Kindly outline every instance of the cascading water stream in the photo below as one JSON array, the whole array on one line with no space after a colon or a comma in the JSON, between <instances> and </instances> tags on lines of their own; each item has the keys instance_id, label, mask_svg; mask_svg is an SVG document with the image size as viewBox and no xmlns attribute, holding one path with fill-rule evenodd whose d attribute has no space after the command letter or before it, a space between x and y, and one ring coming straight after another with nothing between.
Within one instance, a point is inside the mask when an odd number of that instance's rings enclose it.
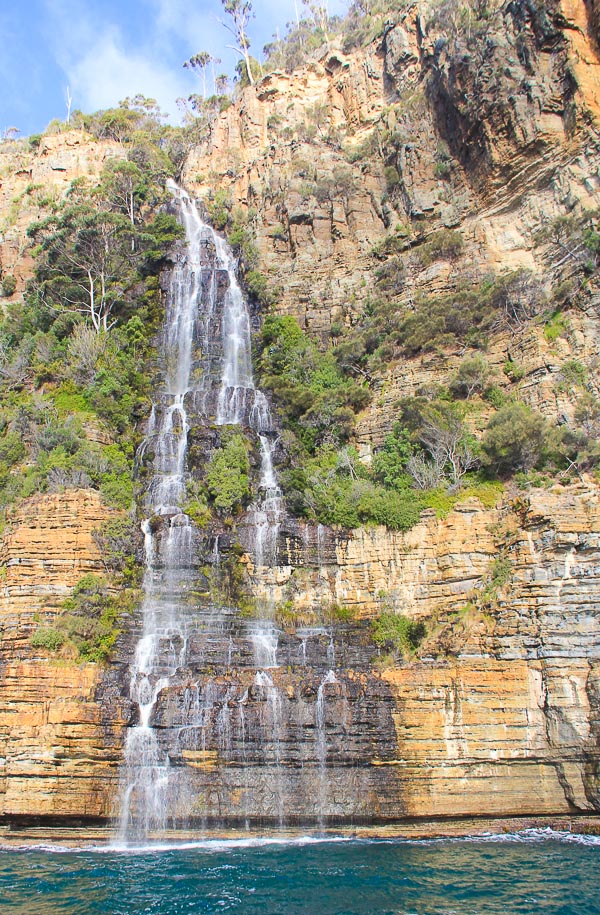
<instances>
[{"instance_id":1,"label":"cascading water stream","mask_svg":"<svg viewBox=\"0 0 600 915\"><path fill-rule=\"evenodd\" d=\"M317 754L319 766L319 811L325 809L327 798L326 760L327 754L325 688L331 684L338 684L333 670L329 670L323 679L318 689L315 710L315 719Z\"/></svg>"},{"instance_id":2,"label":"cascading water stream","mask_svg":"<svg viewBox=\"0 0 600 915\"><path fill-rule=\"evenodd\" d=\"M235 259L225 242L201 218L190 196L171 182L170 187L186 232L187 247L172 269L167 295L165 327L158 350L164 379L153 405L141 454L152 456L152 475L145 502L146 519L142 524L145 541L145 564L142 611L143 629L131 668L130 698L138 710L138 723L128 730L120 800L120 841L166 829L171 818L171 771L169 748L161 748L154 717L160 692L172 684L178 672L186 667L190 621L187 600L197 573L193 526L181 508L186 502L186 465L189 425L187 402L192 401L208 421L212 410L218 425L242 424L252 428L259 438L261 458L259 492L249 511L249 521L255 528L255 567L275 563L277 536L284 505L273 467L274 429L266 397L255 388L252 375L250 321L246 303L235 274ZM274 627L268 622L249 632L258 668L276 667L277 641ZM278 754L280 725L272 683L266 699L272 710L272 738ZM198 722L205 741L209 707L215 704L206 698L199 703ZM221 710L222 733L229 732L228 712ZM217 307L218 292L225 286L221 306Z\"/></svg>"}]
</instances>

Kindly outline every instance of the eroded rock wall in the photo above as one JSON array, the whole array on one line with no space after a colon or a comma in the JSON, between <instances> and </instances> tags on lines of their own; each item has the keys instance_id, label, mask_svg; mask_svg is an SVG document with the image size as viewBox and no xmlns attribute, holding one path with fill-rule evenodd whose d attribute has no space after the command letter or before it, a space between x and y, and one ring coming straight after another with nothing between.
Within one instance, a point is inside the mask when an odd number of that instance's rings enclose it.
<instances>
[{"instance_id":1,"label":"eroded rock wall","mask_svg":"<svg viewBox=\"0 0 600 915\"><path fill-rule=\"evenodd\" d=\"M199 821L242 818L279 820L282 810L299 819L356 820L409 816L510 815L598 810L598 666L600 647L597 578L600 555L600 509L598 488L592 485L533 492L490 510L471 499L441 521L429 516L407 535L391 535L382 529L355 531L349 539L321 530L319 555L308 549L304 570L278 569L282 598L291 596L308 610L335 601L353 610L350 619L284 621L270 684L256 681L251 620L229 612L215 630L210 608L190 610L196 631L190 664L157 702L156 727L183 779L180 816ZM35 611L51 621L55 604L84 571L99 570L90 530L103 515L93 494L41 499L14 520L21 525L7 534L3 651L2 704L4 813L8 816L103 816L113 814L125 728L132 715L127 696L127 664L133 634L122 643L115 666L102 672L95 665L48 659L27 644ZM369 618L386 607L426 620L430 633L417 658L390 667L370 638ZM509 562L510 574L487 600L481 596L499 554ZM26 561L26 541L37 543L37 559Z\"/></svg>"},{"instance_id":2,"label":"eroded rock wall","mask_svg":"<svg viewBox=\"0 0 600 915\"><path fill-rule=\"evenodd\" d=\"M26 232L29 225L48 216L54 202L59 202L75 179L96 179L105 164L111 158L125 158L127 152L120 143L96 140L84 131L70 130L63 134L44 135L37 149L26 148L25 141L3 144L0 154L0 268L2 276L14 276L16 283L14 297L17 301L33 271L33 263Z\"/></svg>"},{"instance_id":3,"label":"eroded rock wall","mask_svg":"<svg viewBox=\"0 0 600 915\"><path fill-rule=\"evenodd\" d=\"M104 570L92 533L110 516L96 491L68 491L61 494L40 496L27 500L10 515L2 542L2 580L0 590L0 738L1 752L0 809L2 817L37 816L88 817L106 815L111 803L122 741L118 706L97 702L97 692L104 673L96 664L79 662L68 656L53 657L51 652L31 646L31 636L42 624L51 625L60 606L79 580L88 573L101 574Z\"/></svg>"}]
</instances>

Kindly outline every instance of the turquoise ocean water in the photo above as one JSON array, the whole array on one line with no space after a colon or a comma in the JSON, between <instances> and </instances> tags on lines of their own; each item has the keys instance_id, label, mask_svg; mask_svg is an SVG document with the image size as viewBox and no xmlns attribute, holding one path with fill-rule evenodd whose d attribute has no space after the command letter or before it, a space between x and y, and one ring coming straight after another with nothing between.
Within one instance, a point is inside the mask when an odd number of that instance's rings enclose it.
<instances>
[{"instance_id":1,"label":"turquoise ocean water","mask_svg":"<svg viewBox=\"0 0 600 915\"><path fill-rule=\"evenodd\" d=\"M236 913L240 915L417 915L539 915L598 915L600 911L600 839L545 832L530 832L507 837L427 841L327 839L301 838L286 841L273 839L209 840L183 845L119 851L106 848L70 850L44 848L0 850L0 913L26 915L194 915L198 913Z\"/></svg>"}]
</instances>

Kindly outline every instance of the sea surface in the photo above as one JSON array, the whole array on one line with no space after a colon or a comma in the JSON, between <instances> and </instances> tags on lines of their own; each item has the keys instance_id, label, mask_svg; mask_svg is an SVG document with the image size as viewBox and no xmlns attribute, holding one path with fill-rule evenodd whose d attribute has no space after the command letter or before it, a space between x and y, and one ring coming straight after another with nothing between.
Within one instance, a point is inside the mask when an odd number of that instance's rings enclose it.
<instances>
[{"instance_id":1,"label":"sea surface","mask_svg":"<svg viewBox=\"0 0 600 915\"><path fill-rule=\"evenodd\" d=\"M0 912L27 915L190 915L197 913L238 913L242 915L472 915L598 915L600 911L600 839L553 832L547 830L481 838L425 841L332 839L326 838L207 840L185 844L121 850L105 847L64 850L45 847L0 849Z\"/></svg>"}]
</instances>

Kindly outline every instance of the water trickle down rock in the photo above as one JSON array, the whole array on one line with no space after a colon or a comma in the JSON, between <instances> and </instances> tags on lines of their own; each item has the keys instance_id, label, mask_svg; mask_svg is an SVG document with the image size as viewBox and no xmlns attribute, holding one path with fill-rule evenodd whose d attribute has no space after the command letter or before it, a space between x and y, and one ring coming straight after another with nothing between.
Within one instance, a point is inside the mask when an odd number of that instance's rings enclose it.
<instances>
[{"instance_id":1,"label":"water trickle down rock","mask_svg":"<svg viewBox=\"0 0 600 915\"><path fill-rule=\"evenodd\" d=\"M181 508L186 502L188 445L191 433L211 436L211 427L238 425L256 435L260 457L257 493L247 512L245 527L255 569L267 582L278 560L278 534L286 513L274 466L275 430L266 396L254 386L251 364L250 315L235 273L236 262L228 245L202 219L189 195L173 185L171 189L188 243L172 269L167 290L166 321L159 349L163 380L154 402L141 454L152 463L143 524L146 548L141 632L130 671L129 693L134 724L128 729L120 793L119 840L127 841L172 828L201 826L216 819L275 822L301 818L323 823L329 807L327 729L334 728L338 756L351 715L344 697L342 717L337 721L334 695L325 714L326 689L339 682L333 670L335 656L330 633L319 627L292 635L279 631L273 617L273 601L266 600L262 618L246 621L235 607L224 606L222 599L197 602L200 555L219 573L224 537L209 531L207 544ZM338 794L336 813L351 817L372 789L368 772L343 760L342 771L353 776ZM375 743L392 738L391 716L386 713L387 728L373 722L358 739L360 750L348 740L348 753L363 766ZM354 685L354 726L362 728L372 700L365 698L375 682L385 692L384 709L390 705L387 688L374 678ZM318 566L322 566L322 529L315 533ZM279 652L285 652L287 668L280 667Z\"/></svg>"}]
</instances>

